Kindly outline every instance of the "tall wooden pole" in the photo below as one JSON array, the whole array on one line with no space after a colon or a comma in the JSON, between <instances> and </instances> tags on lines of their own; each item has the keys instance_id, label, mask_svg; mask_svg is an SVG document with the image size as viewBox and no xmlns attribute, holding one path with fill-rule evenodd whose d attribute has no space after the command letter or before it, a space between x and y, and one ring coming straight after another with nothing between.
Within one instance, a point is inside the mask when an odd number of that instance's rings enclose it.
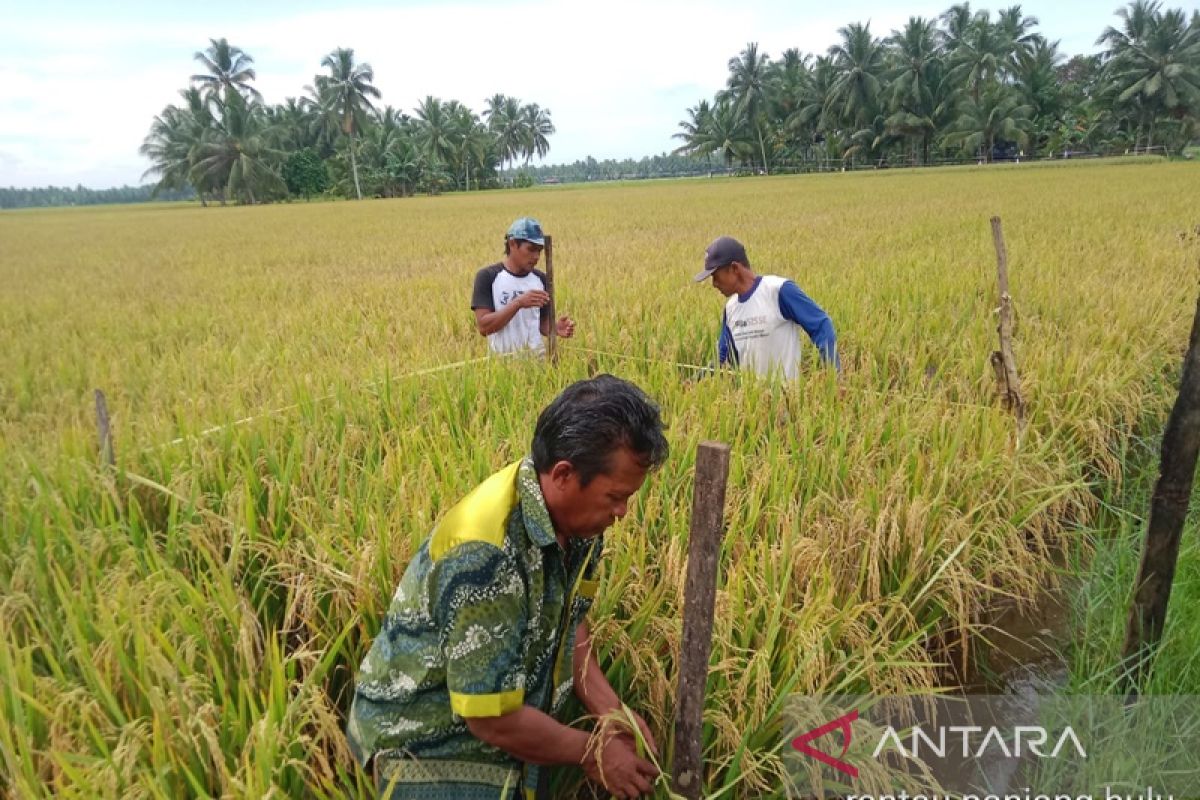
<instances>
[{"instance_id":1,"label":"tall wooden pole","mask_svg":"<svg viewBox=\"0 0 1200 800\"><path fill-rule=\"evenodd\" d=\"M710 659L717 572L723 523L723 514L730 459L730 446L717 442L702 442L697 450L692 514L690 530L674 745L673 772L674 790L689 800L700 798L704 774L701 758L704 698Z\"/></svg>"},{"instance_id":2,"label":"tall wooden pole","mask_svg":"<svg viewBox=\"0 0 1200 800\"><path fill-rule=\"evenodd\" d=\"M1000 349L992 353L991 362L996 375L999 391L1005 406L1015 414L1018 424L1018 442L1025 425L1025 405L1020 388L1020 383L1012 348L1012 341L1015 325L1009 286L1007 252L999 216L990 219L997 259L997 269L999 293L998 324L999 343Z\"/></svg>"},{"instance_id":3,"label":"tall wooden pole","mask_svg":"<svg viewBox=\"0 0 1200 800\"><path fill-rule=\"evenodd\" d=\"M1200 299L1198 299L1187 351L1184 360L1179 393L1164 430L1160 456L1160 473L1153 492L1144 548L1127 625L1124 653L1124 676L1126 689L1135 694L1147 672L1153 653L1162 636L1178 555L1183 528L1186 521L1200 445Z\"/></svg>"},{"instance_id":4,"label":"tall wooden pole","mask_svg":"<svg viewBox=\"0 0 1200 800\"><path fill-rule=\"evenodd\" d=\"M552 364L556 364L558 359L557 348L557 321L555 297L552 236L546 234L544 249L546 259L547 293L549 297L548 307L549 325L549 330L547 352L547 359Z\"/></svg>"}]
</instances>

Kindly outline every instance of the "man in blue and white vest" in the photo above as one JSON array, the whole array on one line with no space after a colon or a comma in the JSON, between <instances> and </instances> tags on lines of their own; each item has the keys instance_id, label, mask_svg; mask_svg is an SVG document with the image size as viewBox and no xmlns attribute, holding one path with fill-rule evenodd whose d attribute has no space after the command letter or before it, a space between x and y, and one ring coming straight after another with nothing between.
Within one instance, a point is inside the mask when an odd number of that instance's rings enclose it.
<instances>
[{"instance_id":1,"label":"man in blue and white vest","mask_svg":"<svg viewBox=\"0 0 1200 800\"><path fill-rule=\"evenodd\" d=\"M775 275L756 275L741 243L727 235L713 241L706 250L703 270L695 276L696 283L712 278L712 285L727 298L718 345L718 359L721 364L731 363L739 368L751 370L761 375L779 374L788 379L798 378L803 349L796 329L802 329L818 350L822 363L840 370L834 326L828 314L792 281Z\"/></svg>"}]
</instances>

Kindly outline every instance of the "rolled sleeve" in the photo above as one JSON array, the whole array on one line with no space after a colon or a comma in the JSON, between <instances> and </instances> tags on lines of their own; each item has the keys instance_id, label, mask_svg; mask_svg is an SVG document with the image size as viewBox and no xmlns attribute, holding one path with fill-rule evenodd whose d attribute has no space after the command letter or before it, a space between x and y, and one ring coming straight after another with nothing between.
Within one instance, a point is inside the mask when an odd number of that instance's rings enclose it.
<instances>
[{"instance_id":1,"label":"rolled sleeve","mask_svg":"<svg viewBox=\"0 0 1200 800\"><path fill-rule=\"evenodd\" d=\"M481 542L468 542L454 548L438 561L431 574L431 596L435 621L441 632L446 662L446 682L453 712L462 717L500 717L517 709L523 704L526 685L523 652L527 624L525 589L520 574L506 553L493 545Z\"/></svg>"}]
</instances>

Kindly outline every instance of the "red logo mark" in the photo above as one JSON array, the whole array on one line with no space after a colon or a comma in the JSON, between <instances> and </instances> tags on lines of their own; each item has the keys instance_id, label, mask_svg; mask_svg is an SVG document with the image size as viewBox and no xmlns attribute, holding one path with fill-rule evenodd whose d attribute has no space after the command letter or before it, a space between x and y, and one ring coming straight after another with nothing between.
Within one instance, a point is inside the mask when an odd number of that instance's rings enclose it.
<instances>
[{"instance_id":1,"label":"red logo mark","mask_svg":"<svg viewBox=\"0 0 1200 800\"><path fill-rule=\"evenodd\" d=\"M842 760L848 751L851 742L852 734L851 723L859 718L856 709L848 713L797 737L792 742L793 748L853 778L858 778L858 768ZM842 730L843 746L841 754L836 758L811 746L808 743L838 729Z\"/></svg>"}]
</instances>

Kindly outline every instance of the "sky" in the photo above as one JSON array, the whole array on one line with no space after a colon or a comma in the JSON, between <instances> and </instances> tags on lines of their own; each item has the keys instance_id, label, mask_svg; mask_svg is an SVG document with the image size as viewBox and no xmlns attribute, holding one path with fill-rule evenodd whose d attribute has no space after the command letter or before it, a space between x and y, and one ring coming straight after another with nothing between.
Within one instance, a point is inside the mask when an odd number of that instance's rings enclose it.
<instances>
[{"instance_id":1,"label":"sky","mask_svg":"<svg viewBox=\"0 0 1200 800\"><path fill-rule=\"evenodd\" d=\"M84 185L97 188L140 183L149 163L136 152L154 118L201 69L192 56L220 36L254 56L258 88L270 104L301 94L320 68L321 57L338 47L353 47L358 60L372 65L382 101L409 113L425 95L458 100L480 113L486 97L499 92L550 108L556 129L547 162L646 156L667 151L679 143L671 138L688 108L724 86L727 61L752 41L772 57L789 47L824 54L847 22L870 22L872 31L882 38L914 15L936 17L952 0L845 0L819 3L797 0L666 0L514 1L472 0L322 3L294 0L99 3L92 0L0 1L0 186ZM1096 52L1095 38L1112 23L1118 0L1027 0L1021 7L1040 20L1039 30L1068 54ZM1200 0L1169 0L1163 5L1194 10ZM972 3L972 7L998 9L1011 3Z\"/></svg>"}]
</instances>

